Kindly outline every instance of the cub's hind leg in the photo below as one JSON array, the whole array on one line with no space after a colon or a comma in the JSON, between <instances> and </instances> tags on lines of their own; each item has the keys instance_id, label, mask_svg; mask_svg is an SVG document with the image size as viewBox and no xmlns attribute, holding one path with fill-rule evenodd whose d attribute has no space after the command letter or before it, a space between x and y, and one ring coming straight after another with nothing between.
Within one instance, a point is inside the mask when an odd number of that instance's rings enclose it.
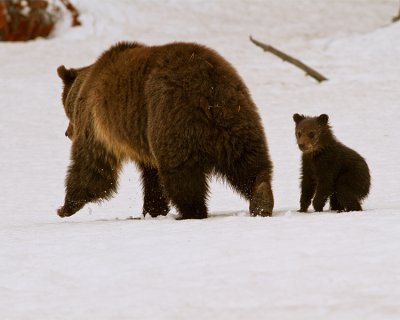
<instances>
[{"instance_id":1,"label":"cub's hind leg","mask_svg":"<svg viewBox=\"0 0 400 320\"><path fill-rule=\"evenodd\" d=\"M357 196L347 179L339 179L337 185L337 189L336 193L338 202L340 203L343 208L344 211L362 211L362 208L360 202L360 197Z\"/></svg>"},{"instance_id":2,"label":"cub's hind leg","mask_svg":"<svg viewBox=\"0 0 400 320\"><path fill-rule=\"evenodd\" d=\"M337 198L337 194L335 193L333 193L330 198L330 208L331 210L340 212L344 211L344 209L343 205L339 202Z\"/></svg>"},{"instance_id":3,"label":"cub's hind leg","mask_svg":"<svg viewBox=\"0 0 400 320\"><path fill-rule=\"evenodd\" d=\"M356 196L349 190L342 190L337 194L338 200L343 206L343 210L348 212L349 211L361 211L363 210L361 206L360 202Z\"/></svg>"}]
</instances>

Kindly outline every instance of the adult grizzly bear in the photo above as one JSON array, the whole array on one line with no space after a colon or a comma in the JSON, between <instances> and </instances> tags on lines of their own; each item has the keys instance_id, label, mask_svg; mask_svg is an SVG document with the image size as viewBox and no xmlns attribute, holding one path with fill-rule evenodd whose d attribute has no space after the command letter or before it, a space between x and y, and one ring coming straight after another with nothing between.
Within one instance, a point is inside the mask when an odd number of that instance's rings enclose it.
<instances>
[{"instance_id":1,"label":"adult grizzly bear","mask_svg":"<svg viewBox=\"0 0 400 320\"><path fill-rule=\"evenodd\" d=\"M316 211L322 211L327 199L330 198L330 206L332 210L343 211L362 211L360 201L368 195L370 187L370 175L368 166L364 158L355 151L349 148L338 141L333 134L331 128L328 123L329 117L325 113L317 117L307 117L296 113L293 116L296 126L295 132L298 145L302 153L302 176L301 187L300 212L306 212L313 198L313 206Z\"/></svg>"},{"instance_id":2,"label":"adult grizzly bear","mask_svg":"<svg viewBox=\"0 0 400 320\"><path fill-rule=\"evenodd\" d=\"M173 43L160 46L150 46L126 42L117 44L102 54L94 64L78 69L70 69L60 66L57 71L64 83L62 100L69 123L66 134L72 141L71 160L66 179L66 195L64 205L57 211L60 217L72 216L87 203L110 198L117 189L117 181L123 160L135 161L141 171L144 196L143 214L154 216L168 214L170 202L176 206L182 219L207 217L206 201L208 189L208 176L212 174L225 178L237 192L250 201L250 215L270 216L273 209L273 196L271 188L272 165L261 121L247 88L238 74L230 64L214 51L195 43Z\"/></svg>"}]
</instances>

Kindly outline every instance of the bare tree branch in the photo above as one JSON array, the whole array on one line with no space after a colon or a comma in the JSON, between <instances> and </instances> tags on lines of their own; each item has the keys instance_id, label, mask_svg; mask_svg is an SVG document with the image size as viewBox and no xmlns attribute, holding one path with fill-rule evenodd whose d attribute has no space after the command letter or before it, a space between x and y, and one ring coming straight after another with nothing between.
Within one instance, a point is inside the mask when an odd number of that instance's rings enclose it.
<instances>
[{"instance_id":1,"label":"bare tree branch","mask_svg":"<svg viewBox=\"0 0 400 320\"><path fill-rule=\"evenodd\" d=\"M271 46L258 41L254 39L250 36L250 41L254 43L257 46L261 48L266 52L268 52L277 56L283 60L292 64L304 71L305 71L307 75L311 76L319 82L323 81L328 80L328 79L313 69L303 63L299 60L290 56L279 50Z\"/></svg>"}]
</instances>

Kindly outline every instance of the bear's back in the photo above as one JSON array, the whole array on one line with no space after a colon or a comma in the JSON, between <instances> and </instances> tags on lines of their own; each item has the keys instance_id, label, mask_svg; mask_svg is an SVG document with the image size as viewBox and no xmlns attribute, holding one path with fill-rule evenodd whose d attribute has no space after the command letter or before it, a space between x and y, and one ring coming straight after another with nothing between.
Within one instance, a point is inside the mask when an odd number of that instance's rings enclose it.
<instances>
[{"instance_id":1,"label":"bear's back","mask_svg":"<svg viewBox=\"0 0 400 320\"><path fill-rule=\"evenodd\" d=\"M151 143L158 139L158 135L174 137L187 137L198 150L202 150L208 154L215 154L215 148L225 149L227 143L221 139L224 130L229 130L233 146L239 155L246 148L241 141L244 137L255 141L264 136L260 118L244 83L233 67L223 58L214 51L198 44L190 43L174 43L161 46L147 46L136 43L121 43L104 52L94 64L82 86L81 95L82 99L87 101L97 137L122 157L141 158L153 163ZM190 142L181 141L185 145Z\"/></svg>"},{"instance_id":2,"label":"bear's back","mask_svg":"<svg viewBox=\"0 0 400 320\"><path fill-rule=\"evenodd\" d=\"M174 43L154 48L155 52L154 56L155 60L151 74L150 80L153 86L160 88L181 91L181 94L191 101L207 100L207 107L214 106L235 107L240 104L239 99L241 95L245 95L248 99L248 91L241 78L229 62L228 62L216 52L206 47L192 43Z\"/></svg>"},{"instance_id":3,"label":"bear's back","mask_svg":"<svg viewBox=\"0 0 400 320\"><path fill-rule=\"evenodd\" d=\"M159 46L147 46L137 43L121 43L114 46L102 54L94 65L88 80L88 90L96 90L104 96L114 97L116 103L129 103L137 105L143 105L146 98L152 98L158 94L169 94L171 99L185 99L189 102L194 102L201 105L205 108L223 106L227 108L236 108L240 105L245 108L255 109L250 100L248 90L243 81L231 64L213 50L195 43L184 43L178 42ZM120 97L115 97L117 92Z\"/></svg>"}]
</instances>

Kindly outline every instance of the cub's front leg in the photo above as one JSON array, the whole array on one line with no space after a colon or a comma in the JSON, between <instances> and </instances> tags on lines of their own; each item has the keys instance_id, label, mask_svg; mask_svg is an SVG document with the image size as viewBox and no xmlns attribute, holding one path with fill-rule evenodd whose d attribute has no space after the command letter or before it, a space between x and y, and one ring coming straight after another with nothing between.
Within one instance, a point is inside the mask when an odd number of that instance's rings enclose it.
<instances>
[{"instance_id":1,"label":"cub's front leg","mask_svg":"<svg viewBox=\"0 0 400 320\"><path fill-rule=\"evenodd\" d=\"M325 175L321 177L318 177L318 179L315 196L313 200L313 206L316 212L320 212L324 210L323 209L328 199L334 192L334 185L332 177L329 175Z\"/></svg>"},{"instance_id":2,"label":"cub's front leg","mask_svg":"<svg viewBox=\"0 0 400 320\"><path fill-rule=\"evenodd\" d=\"M311 164L307 160L303 158L302 165L301 188L300 207L299 212L307 212L308 208L310 205L315 192L316 185L314 177L313 170Z\"/></svg>"},{"instance_id":3,"label":"cub's front leg","mask_svg":"<svg viewBox=\"0 0 400 320\"><path fill-rule=\"evenodd\" d=\"M302 177L301 188L300 208L299 212L307 212L309 206L310 206L312 198L315 192L315 188L316 186L314 181L312 177L307 176L307 177Z\"/></svg>"}]
</instances>

